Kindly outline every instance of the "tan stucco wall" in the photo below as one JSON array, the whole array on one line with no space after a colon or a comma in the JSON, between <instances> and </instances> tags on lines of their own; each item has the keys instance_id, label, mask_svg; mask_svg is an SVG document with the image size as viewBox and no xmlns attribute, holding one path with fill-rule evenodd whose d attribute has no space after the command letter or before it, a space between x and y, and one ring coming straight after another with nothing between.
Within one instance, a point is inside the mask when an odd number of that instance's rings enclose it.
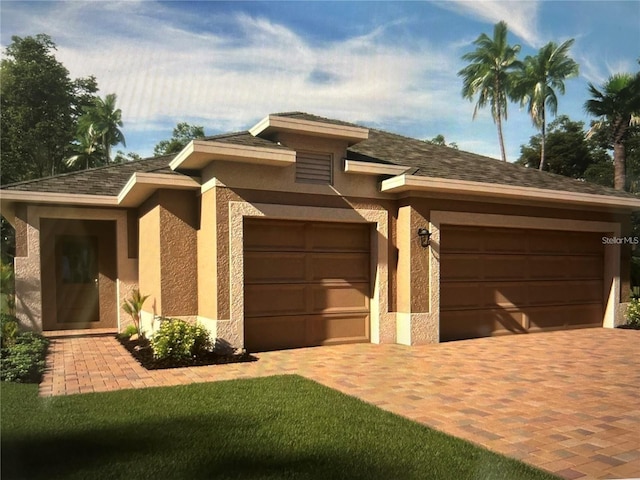
<instances>
[{"instance_id":1,"label":"tan stucco wall","mask_svg":"<svg viewBox=\"0 0 640 480\"><path fill-rule=\"evenodd\" d=\"M115 245L116 254L115 303L118 307L137 285L137 279L138 263L136 259L130 259L127 254L128 234L126 211L115 209L86 208L53 206L30 206L26 208L26 221L24 225L26 232L26 246L25 250L26 255L15 258L16 294L16 314L23 328L37 331L41 331L43 327L43 320L41 244L44 239L41 238L41 219L94 220L116 221ZM128 316L121 308L117 308L117 322L118 328L122 328L130 321Z\"/></svg>"},{"instance_id":2,"label":"tan stucco wall","mask_svg":"<svg viewBox=\"0 0 640 480\"><path fill-rule=\"evenodd\" d=\"M156 193L143 204L140 209L139 226L139 243L141 247L139 251L139 287L141 294L149 296L143 307L143 311L148 312L152 315L162 315L161 274L161 251L160 228L160 207L158 203L158 194Z\"/></svg>"},{"instance_id":3,"label":"tan stucco wall","mask_svg":"<svg viewBox=\"0 0 640 480\"><path fill-rule=\"evenodd\" d=\"M198 281L197 232L199 212L196 195L192 192L175 190L159 190L140 207L139 230L139 242L140 246L139 263L140 290L143 295L150 295L142 309L153 316L189 316L198 314Z\"/></svg>"},{"instance_id":4,"label":"tan stucco wall","mask_svg":"<svg viewBox=\"0 0 640 480\"><path fill-rule=\"evenodd\" d=\"M198 313L202 318L217 319L217 234L216 193L214 189L210 189L202 193L200 200L200 208L201 212L200 227L197 233L198 261L197 269L198 289Z\"/></svg>"}]
</instances>

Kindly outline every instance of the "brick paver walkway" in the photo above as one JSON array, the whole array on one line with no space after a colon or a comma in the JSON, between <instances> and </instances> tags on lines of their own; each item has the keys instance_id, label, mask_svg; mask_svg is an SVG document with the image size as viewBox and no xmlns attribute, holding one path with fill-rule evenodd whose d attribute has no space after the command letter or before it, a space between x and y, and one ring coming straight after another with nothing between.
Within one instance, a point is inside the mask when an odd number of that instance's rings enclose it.
<instances>
[{"instance_id":1,"label":"brick paver walkway","mask_svg":"<svg viewBox=\"0 0 640 480\"><path fill-rule=\"evenodd\" d=\"M362 344L261 353L257 362L240 364L148 371L138 365L112 336L82 336L53 338L46 373L39 391L43 396L172 385L284 374L298 374L403 416L571 479L640 477L640 331L586 329L582 330L490 338L415 347Z\"/></svg>"}]
</instances>

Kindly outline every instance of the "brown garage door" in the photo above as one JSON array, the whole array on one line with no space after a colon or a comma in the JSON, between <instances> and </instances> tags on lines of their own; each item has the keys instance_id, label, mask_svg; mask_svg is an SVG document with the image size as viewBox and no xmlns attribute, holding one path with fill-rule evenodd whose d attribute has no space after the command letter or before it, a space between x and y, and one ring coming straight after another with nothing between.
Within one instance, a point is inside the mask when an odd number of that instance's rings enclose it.
<instances>
[{"instance_id":1,"label":"brown garage door","mask_svg":"<svg viewBox=\"0 0 640 480\"><path fill-rule=\"evenodd\" d=\"M246 219L244 227L245 301L245 345L248 351L259 351L343 343L367 342L369 338L370 260L370 227L366 224L352 224L282 221Z\"/></svg>"},{"instance_id":2,"label":"brown garage door","mask_svg":"<svg viewBox=\"0 0 640 480\"><path fill-rule=\"evenodd\" d=\"M441 290L440 337L442 341L520 332L549 330L602 325L603 318L603 249L601 233L467 227L444 225L441 231L441 243L440 286Z\"/></svg>"}]
</instances>

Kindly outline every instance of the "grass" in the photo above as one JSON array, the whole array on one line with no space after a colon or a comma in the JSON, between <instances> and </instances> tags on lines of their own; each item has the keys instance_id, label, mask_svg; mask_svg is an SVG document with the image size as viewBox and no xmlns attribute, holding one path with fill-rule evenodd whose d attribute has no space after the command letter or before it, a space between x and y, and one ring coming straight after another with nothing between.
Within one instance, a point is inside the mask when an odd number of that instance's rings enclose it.
<instances>
[{"instance_id":1,"label":"grass","mask_svg":"<svg viewBox=\"0 0 640 480\"><path fill-rule=\"evenodd\" d=\"M172 479L396 479L554 479L552 475L412 422L298 376L276 376L267 378L45 398L37 398L37 385L1 384L2 437L1 441L2 479Z\"/></svg>"}]
</instances>

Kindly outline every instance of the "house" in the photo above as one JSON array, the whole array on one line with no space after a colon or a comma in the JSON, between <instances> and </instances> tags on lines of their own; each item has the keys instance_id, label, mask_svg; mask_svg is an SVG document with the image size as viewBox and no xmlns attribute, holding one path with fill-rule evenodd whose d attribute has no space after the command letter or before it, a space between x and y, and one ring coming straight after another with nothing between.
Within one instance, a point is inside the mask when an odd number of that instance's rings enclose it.
<instances>
[{"instance_id":1,"label":"house","mask_svg":"<svg viewBox=\"0 0 640 480\"><path fill-rule=\"evenodd\" d=\"M142 160L13 184L0 189L3 215L16 227L16 312L23 326L36 330L123 328L130 321L120 306L135 287L150 296L143 308L145 328L153 328L159 316L198 320L223 342L252 351L354 342L417 344L492 335L587 327L613 327L623 322L621 314L629 295L629 245L623 244L630 233L630 213L640 207L640 200L630 194L373 129L298 112L269 115L247 131L194 140L177 155Z\"/></svg>"}]
</instances>

